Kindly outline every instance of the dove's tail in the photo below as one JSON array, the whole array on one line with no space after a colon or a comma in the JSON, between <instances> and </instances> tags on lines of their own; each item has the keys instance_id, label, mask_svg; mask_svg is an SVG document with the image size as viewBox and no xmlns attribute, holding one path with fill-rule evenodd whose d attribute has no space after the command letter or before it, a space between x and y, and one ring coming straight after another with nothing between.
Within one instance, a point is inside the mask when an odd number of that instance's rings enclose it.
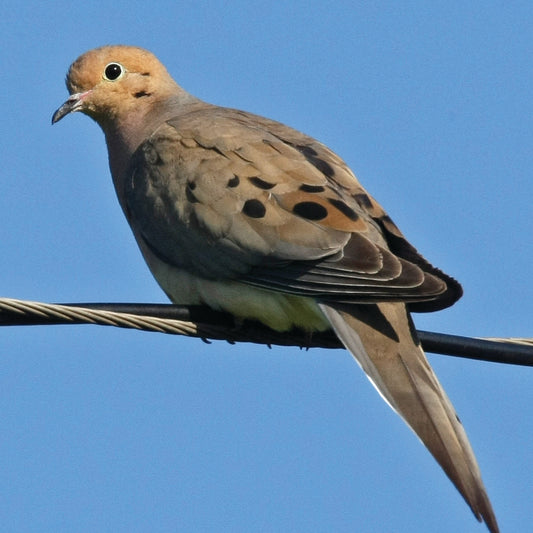
<instances>
[{"instance_id":1,"label":"dove's tail","mask_svg":"<svg viewBox=\"0 0 533 533\"><path fill-rule=\"evenodd\" d=\"M414 326L404 304L400 303L384 303L360 306L332 304L319 304L341 341L354 356L373 384L387 402L407 423L430 451L460 492L479 521L485 521L491 533L499 533L496 519L482 481L480 471L468 439L451 403L430 366L416 336Z\"/></svg>"}]
</instances>

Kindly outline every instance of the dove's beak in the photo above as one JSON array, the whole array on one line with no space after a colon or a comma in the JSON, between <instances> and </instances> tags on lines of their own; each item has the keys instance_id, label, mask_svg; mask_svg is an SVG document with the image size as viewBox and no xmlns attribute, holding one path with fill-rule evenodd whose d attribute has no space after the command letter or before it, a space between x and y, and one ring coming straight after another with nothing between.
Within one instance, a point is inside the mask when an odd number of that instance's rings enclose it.
<instances>
[{"instance_id":1,"label":"dove's beak","mask_svg":"<svg viewBox=\"0 0 533 533\"><path fill-rule=\"evenodd\" d=\"M60 120L65 116L70 113L82 110L83 106L83 99L92 91L85 91L87 92L73 94L66 100L64 104L59 107L54 113L52 117L52 124L54 124Z\"/></svg>"}]
</instances>

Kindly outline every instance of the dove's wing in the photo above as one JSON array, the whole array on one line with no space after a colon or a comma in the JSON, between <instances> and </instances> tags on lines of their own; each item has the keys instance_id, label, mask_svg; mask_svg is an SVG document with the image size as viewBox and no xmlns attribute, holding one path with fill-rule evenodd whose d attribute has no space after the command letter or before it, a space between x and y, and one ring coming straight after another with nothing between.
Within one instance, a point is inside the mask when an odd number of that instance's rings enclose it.
<instances>
[{"instance_id":1,"label":"dove's wing","mask_svg":"<svg viewBox=\"0 0 533 533\"><path fill-rule=\"evenodd\" d=\"M408 243L379 205L368 195L342 160L323 145L283 125L233 110L209 107L177 118L162 126L134 154L125 194L132 224L156 254L170 264L211 279L235 279L266 288L330 301L351 302L403 301L433 309L449 306L461 295L460 285L427 263Z\"/></svg>"}]
</instances>

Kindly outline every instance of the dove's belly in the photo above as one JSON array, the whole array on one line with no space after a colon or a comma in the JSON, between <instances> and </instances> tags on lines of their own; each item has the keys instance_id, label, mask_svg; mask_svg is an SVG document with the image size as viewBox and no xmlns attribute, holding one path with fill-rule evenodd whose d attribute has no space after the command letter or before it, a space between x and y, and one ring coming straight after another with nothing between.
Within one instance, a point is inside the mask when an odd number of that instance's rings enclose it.
<instances>
[{"instance_id":1,"label":"dove's belly","mask_svg":"<svg viewBox=\"0 0 533 533\"><path fill-rule=\"evenodd\" d=\"M161 287L172 301L177 304L188 305L206 305L216 310L226 311L237 317L257 320L278 331L287 331L294 327L298 327L310 331L323 331L331 327L315 300L279 292L270 291L231 280L223 281L205 279L171 266L152 256L148 261L150 269Z\"/></svg>"}]
</instances>

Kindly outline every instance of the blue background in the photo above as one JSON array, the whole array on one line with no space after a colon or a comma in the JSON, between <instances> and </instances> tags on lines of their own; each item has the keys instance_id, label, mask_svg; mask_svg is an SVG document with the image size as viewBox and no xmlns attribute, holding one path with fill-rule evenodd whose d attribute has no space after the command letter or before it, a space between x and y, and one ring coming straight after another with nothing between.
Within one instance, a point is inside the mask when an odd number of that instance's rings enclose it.
<instances>
[{"instance_id":1,"label":"blue background","mask_svg":"<svg viewBox=\"0 0 533 533\"><path fill-rule=\"evenodd\" d=\"M63 82L67 68L78 55L98 45L122 43L143 46L155 52L182 86L204 100L273 117L322 140L347 160L369 192L378 199L415 246L432 262L459 279L465 287L465 297L449 311L414 317L418 328L470 336L532 336L532 265L533 9L532 2L240 2L13 2L3 3L0 31L1 93L0 295L51 302L117 301L166 302L138 252L113 192L102 131L80 113L51 128L50 115L68 97ZM417 532L484 531L432 458L379 397L347 352L229 344L93 326L5 327L0 330L0 520L2 531L56 531ZM466 426L503 532L529 532L532 522L533 452L532 381L529 369L430 355L430 359Z\"/></svg>"}]
</instances>

